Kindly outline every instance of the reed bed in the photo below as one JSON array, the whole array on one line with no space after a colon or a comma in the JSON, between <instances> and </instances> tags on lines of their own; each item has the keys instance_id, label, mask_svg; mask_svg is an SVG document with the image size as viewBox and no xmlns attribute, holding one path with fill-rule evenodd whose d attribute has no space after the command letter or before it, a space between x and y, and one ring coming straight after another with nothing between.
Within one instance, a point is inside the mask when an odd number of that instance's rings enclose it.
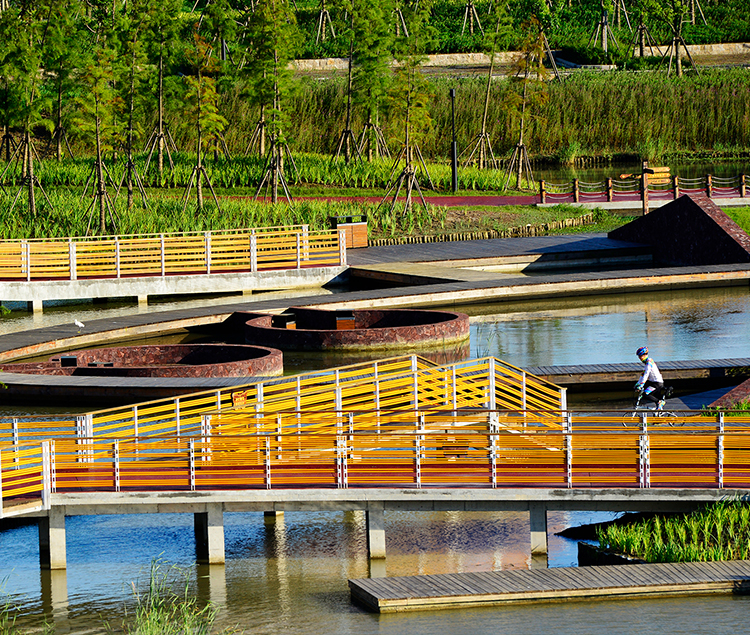
<instances>
[{"instance_id":1,"label":"reed bed","mask_svg":"<svg viewBox=\"0 0 750 635\"><path fill-rule=\"evenodd\" d=\"M683 516L658 516L636 523L625 525L614 524L598 529L599 548L652 562L716 561L738 559L750 559L750 505L737 500L720 502Z\"/></svg>"}]
</instances>

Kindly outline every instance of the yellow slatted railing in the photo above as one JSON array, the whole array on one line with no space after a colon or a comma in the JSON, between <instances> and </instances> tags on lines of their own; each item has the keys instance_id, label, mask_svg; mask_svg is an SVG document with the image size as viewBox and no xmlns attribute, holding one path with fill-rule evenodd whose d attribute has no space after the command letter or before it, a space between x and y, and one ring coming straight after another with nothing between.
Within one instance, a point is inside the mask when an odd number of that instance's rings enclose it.
<instances>
[{"instance_id":1,"label":"yellow slatted railing","mask_svg":"<svg viewBox=\"0 0 750 635\"><path fill-rule=\"evenodd\" d=\"M67 440L56 442L50 470L54 491L169 491L273 488L277 487L326 488L356 487L585 488L701 488L750 487L750 429L745 425L722 426L722 432L705 425L644 430L615 427L567 432L541 427L524 427L520 418L510 427L499 427L493 413L466 415L466 422L450 413L431 412L415 420L406 413L381 413L381 427L365 431L334 423L330 417L310 420L308 428L249 434L170 438L101 438L83 444ZM44 489L39 447L13 447L1 451L3 503L39 493Z\"/></svg>"},{"instance_id":2,"label":"yellow slatted railing","mask_svg":"<svg viewBox=\"0 0 750 635\"><path fill-rule=\"evenodd\" d=\"M338 231L310 231L306 225L283 228L264 228L196 233L133 235L58 239L0 240L0 280L38 280L182 275L239 272L326 266L340 266L346 263Z\"/></svg>"}]
</instances>

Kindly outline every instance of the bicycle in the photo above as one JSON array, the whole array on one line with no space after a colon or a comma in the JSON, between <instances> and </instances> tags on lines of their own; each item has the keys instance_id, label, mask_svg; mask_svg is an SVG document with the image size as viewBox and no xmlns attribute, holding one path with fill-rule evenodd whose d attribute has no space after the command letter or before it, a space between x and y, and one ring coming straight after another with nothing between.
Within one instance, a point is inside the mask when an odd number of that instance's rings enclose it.
<instances>
[{"instance_id":1,"label":"bicycle","mask_svg":"<svg viewBox=\"0 0 750 635\"><path fill-rule=\"evenodd\" d=\"M622 426L627 427L633 424L635 419L639 419L643 413L648 413L648 417L667 418L677 418L678 415L674 412L665 409L659 410L657 404L651 401L643 402L642 401L646 391L636 388L634 391L634 400L632 412L626 416ZM670 385L664 388L663 398L665 402L673 395L673 389ZM678 425L673 421L665 421L664 424L671 426Z\"/></svg>"}]
</instances>

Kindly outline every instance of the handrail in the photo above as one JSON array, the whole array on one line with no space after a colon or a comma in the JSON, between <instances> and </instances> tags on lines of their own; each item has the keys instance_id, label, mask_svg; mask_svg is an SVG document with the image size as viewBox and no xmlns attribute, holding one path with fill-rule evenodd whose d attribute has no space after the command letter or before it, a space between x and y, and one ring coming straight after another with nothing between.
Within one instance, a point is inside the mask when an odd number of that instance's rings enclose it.
<instances>
[{"instance_id":1,"label":"handrail","mask_svg":"<svg viewBox=\"0 0 750 635\"><path fill-rule=\"evenodd\" d=\"M307 225L290 228L227 230L196 233L98 237L61 240L57 239L0 240L0 279L33 281L42 280L116 279L143 276L203 275L330 266L346 265L345 242L338 230L310 231Z\"/></svg>"},{"instance_id":2,"label":"handrail","mask_svg":"<svg viewBox=\"0 0 750 635\"><path fill-rule=\"evenodd\" d=\"M690 413L670 419L677 427L661 425L664 419L645 413L637 426L622 428L622 416L598 413L557 412L558 428L538 424L540 413L487 410L468 411L432 410L415 412L306 413L302 424L293 425L295 412L284 413L284 425L278 425L279 416L266 416L244 434L203 432L192 436L147 437L106 437L56 442L46 463L40 460L40 446L16 446L0 450L0 500L8 504L28 496L48 493L119 491L185 491L235 489L389 487L516 488L693 488L714 489L750 487L750 415L727 416L723 413Z\"/></svg>"}]
</instances>

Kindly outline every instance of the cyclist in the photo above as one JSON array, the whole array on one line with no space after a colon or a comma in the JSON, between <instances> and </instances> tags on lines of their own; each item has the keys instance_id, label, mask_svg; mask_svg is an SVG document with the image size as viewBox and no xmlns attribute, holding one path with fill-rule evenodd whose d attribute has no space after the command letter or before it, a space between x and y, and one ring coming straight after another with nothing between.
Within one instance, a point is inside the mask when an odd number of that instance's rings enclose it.
<instances>
[{"instance_id":1,"label":"cyclist","mask_svg":"<svg viewBox=\"0 0 750 635\"><path fill-rule=\"evenodd\" d=\"M665 403L664 384L662 376L655 362L649 355L648 348L644 346L637 349L636 354L641 361L645 364L644 372L636 384L635 388L638 392L642 392L645 397L657 405L657 410L663 410Z\"/></svg>"}]
</instances>

